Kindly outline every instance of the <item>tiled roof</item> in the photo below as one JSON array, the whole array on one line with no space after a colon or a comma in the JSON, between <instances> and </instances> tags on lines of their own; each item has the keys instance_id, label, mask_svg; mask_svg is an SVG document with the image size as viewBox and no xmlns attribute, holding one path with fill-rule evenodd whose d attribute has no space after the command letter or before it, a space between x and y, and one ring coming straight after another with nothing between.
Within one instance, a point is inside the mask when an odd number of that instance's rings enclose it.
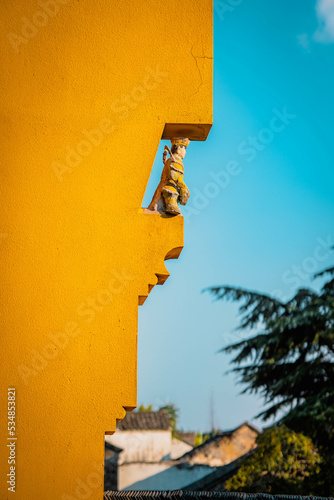
<instances>
[{"instance_id":1,"label":"tiled roof","mask_svg":"<svg viewBox=\"0 0 334 500\"><path fill-rule=\"evenodd\" d=\"M252 455L254 451L252 451L242 456L230 463L226 465L218 467L211 473L199 480L198 480L182 489L192 491L213 491L211 490L221 491L225 490L225 482L237 472L244 459Z\"/></svg>"},{"instance_id":2,"label":"tiled roof","mask_svg":"<svg viewBox=\"0 0 334 500\"><path fill-rule=\"evenodd\" d=\"M311 498L314 500L332 500L333 497L320 497L280 495L279 494L273 495L262 493L223 492L209 491L189 491L175 490L173 491L108 491L104 493L104 500L164 500L168 499L177 500L201 500L206 498L228 500L308 500Z\"/></svg>"},{"instance_id":3,"label":"tiled roof","mask_svg":"<svg viewBox=\"0 0 334 500\"><path fill-rule=\"evenodd\" d=\"M135 430L170 430L171 428L167 412L165 410L161 410L156 412L127 412L126 416L121 421L117 423L117 429L122 431Z\"/></svg>"},{"instance_id":4,"label":"tiled roof","mask_svg":"<svg viewBox=\"0 0 334 500\"><path fill-rule=\"evenodd\" d=\"M185 461L190 460L194 457L200 455L208 456L208 460L211 454L210 450L214 450L219 449L219 443L222 442L226 438L232 437L238 430L244 427L248 427L252 431L257 434L260 434L260 430L248 422L245 422L233 430L228 431L220 432L210 438L199 446L195 447L190 451L186 453L178 459L181 461Z\"/></svg>"}]
</instances>

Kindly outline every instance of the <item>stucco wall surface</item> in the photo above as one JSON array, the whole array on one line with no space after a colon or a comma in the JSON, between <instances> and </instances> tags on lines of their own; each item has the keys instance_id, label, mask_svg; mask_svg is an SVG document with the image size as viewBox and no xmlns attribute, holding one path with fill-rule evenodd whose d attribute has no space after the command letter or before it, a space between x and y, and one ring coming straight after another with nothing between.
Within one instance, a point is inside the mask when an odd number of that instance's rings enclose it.
<instances>
[{"instance_id":1,"label":"stucco wall surface","mask_svg":"<svg viewBox=\"0 0 334 500\"><path fill-rule=\"evenodd\" d=\"M0 115L1 153L0 180L2 205L0 227L0 324L2 335L0 440L7 443L7 387L16 389L16 421L15 496L16 500L103 498L104 432L114 432L116 421L136 404L137 310L156 283L163 283L168 276L163 259L178 257L183 245L183 219L143 213L141 205L160 139L167 124L164 136L187 130L190 139L205 139L212 122L212 6L209 0L160 1L118 0L13 0L0 3L1 43L1 82ZM3 474L9 473L8 448L3 444L0 448L0 468ZM4 480L0 481L0 499L12 498L13 494Z\"/></svg>"},{"instance_id":2,"label":"stucco wall surface","mask_svg":"<svg viewBox=\"0 0 334 500\"><path fill-rule=\"evenodd\" d=\"M169 430L133 431L116 431L114 435L106 436L106 441L124 450L119 454L119 464L135 462L158 462L166 458L170 458L172 443L171 431Z\"/></svg>"}]
</instances>

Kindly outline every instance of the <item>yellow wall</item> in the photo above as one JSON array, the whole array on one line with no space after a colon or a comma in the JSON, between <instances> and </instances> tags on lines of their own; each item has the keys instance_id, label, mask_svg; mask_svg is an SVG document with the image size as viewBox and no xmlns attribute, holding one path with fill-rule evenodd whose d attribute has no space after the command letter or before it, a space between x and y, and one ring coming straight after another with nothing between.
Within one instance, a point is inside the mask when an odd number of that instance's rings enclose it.
<instances>
[{"instance_id":1,"label":"yellow wall","mask_svg":"<svg viewBox=\"0 0 334 500\"><path fill-rule=\"evenodd\" d=\"M116 420L136 405L137 307L157 282L162 283L168 275L164 263L165 256L177 258L183 244L183 218L146 214L140 209L160 139L176 133L184 133L192 139L205 140L212 122L212 0L128 0L13 0L0 3L1 33L1 157L0 180L1 192L0 251L2 361L0 369L1 388L0 459L0 498L14 498L3 478L9 472L7 438L7 387L16 387L16 496L17 500L103 498L104 432L114 432Z\"/></svg>"}]
</instances>

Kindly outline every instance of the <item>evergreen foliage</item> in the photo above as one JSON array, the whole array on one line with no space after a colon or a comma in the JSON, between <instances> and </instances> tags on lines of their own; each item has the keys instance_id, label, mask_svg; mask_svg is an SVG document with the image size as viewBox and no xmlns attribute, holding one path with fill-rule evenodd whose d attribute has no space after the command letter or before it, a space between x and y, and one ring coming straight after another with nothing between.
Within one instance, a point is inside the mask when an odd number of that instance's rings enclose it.
<instances>
[{"instance_id":1,"label":"evergreen foliage","mask_svg":"<svg viewBox=\"0 0 334 500\"><path fill-rule=\"evenodd\" d=\"M223 348L222 352L237 353L231 362L236 366L231 370L237 373L239 382L245 386L244 392L255 393L262 396L266 406L263 412L258 416L264 420L279 416L279 422L284 423L297 432L302 432L309 436L320 450L325 459L325 465L322 469L323 477L323 487L322 494L334 494L334 474L333 470L334 454L334 266L316 275L327 280L319 292L307 288L299 289L291 300L284 302L265 294L229 286L212 287L208 290L219 300L224 299L242 302L239 310L241 319L238 330L248 331L260 327L260 331L251 337Z\"/></svg>"}]
</instances>

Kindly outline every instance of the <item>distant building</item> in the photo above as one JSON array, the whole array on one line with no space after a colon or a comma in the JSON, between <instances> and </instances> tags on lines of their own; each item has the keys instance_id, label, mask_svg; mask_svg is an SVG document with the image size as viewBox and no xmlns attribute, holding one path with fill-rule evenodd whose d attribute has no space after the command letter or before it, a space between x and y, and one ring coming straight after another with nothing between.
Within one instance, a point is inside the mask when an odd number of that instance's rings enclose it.
<instances>
[{"instance_id":1,"label":"distant building","mask_svg":"<svg viewBox=\"0 0 334 500\"><path fill-rule=\"evenodd\" d=\"M105 484L117 484L117 490L168 490L181 489L202 480L216 471L255 448L255 439L260 432L247 422L232 431L220 433L210 439L200 446L194 448L182 440L173 438L167 412L163 410L158 412L138 412L128 413L124 419L118 423L115 435L106 435L106 464L114 478L110 479L106 472ZM109 452L109 463L107 463L107 456Z\"/></svg>"},{"instance_id":2,"label":"distant building","mask_svg":"<svg viewBox=\"0 0 334 500\"><path fill-rule=\"evenodd\" d=\"M184 491L224 491L226 481L236 474L242 462L246 457L251 455L254 452L252 451L241 457L226 465L211 469L213 471L207 475L199 480L192 483L183 488Z\"/></svg>"},{"instance_id":3,"label":"distant building","mask_svg":"<svg viewBox=\"0 0 334 500\"><path fill-rule=\"evenodd\" d=\"M191 465L200 464L204 464L213 467L220 467L230 463L247 453L256 447L255 440L261 431L248 422L245 422L234 430L223 432L219 432L199 446L194 448L183 456L180 461L185 461Z\"/></svg>"},{"instance_id":4,"label":"distant building","mask_svg":"<svg viewBox=\"0 0 334 500\"><path fill-rule=\"evenodd\" d=\"M167 412L162 410L157 412L129 412L123 420L117 424L116 434L106 436L106 457L110 450L108 446L118 447L117 459L117 468L113 468L106 460L105 469L107 466L109 472L105 474L105 490L110 489L109 484L117 484L119 491L131 485L134 490L136 483L144 481L148 478L156 475L174 465L173 461L191 450L192 446L179 439L173 438ZM115 476L111 480L109 476ZM115 453L112 460L116 458Z\"/></svg>"},{"instance_id":5,"label":"distant building","mask_svg":"<svg viewBox=\"0 0 334 500\"><path fill-rule=\"evenodd\" d=\"M119 456L119 465L127 463L154 463L166 460L176 459L190 451L193 447L179 439L173 438L167 412L164 410L154 412L136 412L128 413L122 421L117 424L117 429L114 435L106 436L106 442L123 449Z\"/></svg>"}]
</instances>

